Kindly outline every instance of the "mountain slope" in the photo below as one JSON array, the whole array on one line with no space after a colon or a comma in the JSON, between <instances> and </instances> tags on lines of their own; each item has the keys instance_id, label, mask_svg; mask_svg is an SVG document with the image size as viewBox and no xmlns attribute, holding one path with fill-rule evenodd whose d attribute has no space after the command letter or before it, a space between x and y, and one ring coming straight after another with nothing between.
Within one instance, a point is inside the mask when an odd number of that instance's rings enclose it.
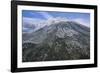
<instances>
[{"instance_id":1,"label":"mountain slope","mask_svg":"<svg viewBox=\"0 0 100 73\"><path fill-rule=\"evenodd\" d=\"M27 38L24 34L23 37L23 62L40 61L46 61L63 60L68 60L85 59L89 59L90 57L90 28L87 27L82 25L75 22L69 21L62 21L57 23L53 23L49 26L46 26L38 30L27 35ZM25 38L27 39L24 39Z\"/></svg>"}]
</instances>

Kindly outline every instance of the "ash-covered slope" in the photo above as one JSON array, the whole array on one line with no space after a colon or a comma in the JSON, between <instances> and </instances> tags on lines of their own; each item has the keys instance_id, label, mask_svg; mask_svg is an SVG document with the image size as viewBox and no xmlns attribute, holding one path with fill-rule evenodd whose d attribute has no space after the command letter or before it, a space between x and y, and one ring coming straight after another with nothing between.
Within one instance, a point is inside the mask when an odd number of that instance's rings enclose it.
<instances>
[{"instance_id":1,"label":"ash-covered slope","mask_svg":"<svg viewBox=\"0 0 100 73\"><path fill-rule=\"evenodd\" d=\"M46 61L63 60L70 60L85 59L89 59L90 57L90 28L87 27L82 25L75 22L69 21L60 21L62 22L54 23L50 24L52 25L46 26L34 32L28 34L24 34L23 37L23 62L40 61Z\"/></svg>"}]
</instances>

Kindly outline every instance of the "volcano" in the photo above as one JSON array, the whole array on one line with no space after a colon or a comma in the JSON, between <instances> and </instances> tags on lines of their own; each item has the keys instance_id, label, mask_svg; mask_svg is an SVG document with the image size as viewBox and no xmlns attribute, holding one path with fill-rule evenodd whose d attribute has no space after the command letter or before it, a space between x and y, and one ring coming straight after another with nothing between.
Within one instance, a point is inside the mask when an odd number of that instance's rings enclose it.
<instances>
[{"instance_id":1,"label":"volcano","mask_svg":"<svg viewBox=\"0 0 100 73\"><path fill-rule=\"evenodd\" d=\"M73 21L64 21L56 22L56 24L55 21L54 21L50 24L52 25L46 26L30 33L24 33L22 36L22 61L25 62L44 61L48 61L65 60L75 60L86 59L90 59L90 28Z\"/></svg>"}]
</instances>

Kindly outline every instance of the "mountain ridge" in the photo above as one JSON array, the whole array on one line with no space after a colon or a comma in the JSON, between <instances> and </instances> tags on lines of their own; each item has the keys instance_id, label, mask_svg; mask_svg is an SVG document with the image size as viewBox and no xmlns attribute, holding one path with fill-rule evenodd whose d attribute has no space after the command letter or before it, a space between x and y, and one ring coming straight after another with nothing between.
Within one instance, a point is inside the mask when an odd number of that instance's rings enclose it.
<instances>
[{"instance_id":1,"label":"mountain ridge","mask_svg":"<svg viewBox=\"0 0 100 73\"><path fill-rule=\"evenodd\" d=\"M85 59L89 59L90 57L90 28L87 27L75 22L71 21L66 21L68 22L62 21L61 22L55 23L48 26L46 26L36 31L31 33L32 34L25 35L27 36L26 38L24 34L23 37L23 62L38 61L44 61L61 60L68 60ZM27 39L24 39L25 38Z\"/></svg>"}]
</instances>

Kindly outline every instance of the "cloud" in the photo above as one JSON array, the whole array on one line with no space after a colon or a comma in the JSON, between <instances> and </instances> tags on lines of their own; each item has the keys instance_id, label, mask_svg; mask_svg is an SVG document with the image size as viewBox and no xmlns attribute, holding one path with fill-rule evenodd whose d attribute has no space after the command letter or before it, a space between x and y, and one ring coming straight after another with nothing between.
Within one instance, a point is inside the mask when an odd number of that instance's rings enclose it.
<instances>
[{"instance_id":1,"label":"cloud","mask_svg":"<svg viewBox=\"0 0 100 73\"><path fill-rule=\"evenodd\" d=\"M66 20L65 18L61 18L61 17L54 18L46 14L45 17L48 16L50 18L46 20L38 19L40 18L35 18L23 17L23 22L22 20L23 24L23 32L30 32L30 30L33 31L31 30L35 31L46 26L48 26L54 23L58 23L58 22ZM44 14L46 13L41 13Z\"/></svg>"},{"instance_id":2,"label":"cloud","mask_svg":"<svg viewBox=\"0 0 100 73\"><path fill-rule=\"evenodd\" d=\"M86 22L86 20L81 18L78 18L71 20L79 23L85 26L90 27L90 24Z\"/></svg>"},{"instance_id":3,"label":"cloud","mask_svg":"<svg viewBox=\"0 0 100 73\"><path fill-rule=\"evenodd\" d=\"M23 23L36 24L40 22L41 20L42 19L36 18L24 17L23 18Z\"/></svg>"},{"instance_id":4,"label":"cloud","mask_svg":"<svg viewBox=\"0 0 100 73\"><path fill-rule=\"evenodd\" d=\"M23 32L30 32L35 31L46 26L53 25L51 24L62 22L70 21L74 21L88 27L90 27L90 24L86 22L86 20L81 18L69 19L62 17L55 17L55 18L51 16L47 15L48 13L47 14L43 13L41 13L45 15L46 18L46 15L48 19L47 20L43 20L38 18L35 18L23 17Z\"/></svg>"},{"instance_id":5,"label":"cloud","mask_svg":"<svg viewBox=\"0 0 100 73\"><path fill-rule=\"evenodd\" d=\"M23 17L22 21L23 23L23 32L31 32L29 31L33 29L34 30L36 26L37 23L38 25L37 21L38 23L39 19L35 19L27 17Z\"/></svg>"},{"instance_id":6,"label":"cloud","mask_svg":"<svg viewBox=\"0 0 100 73\"><path fill-rule=\"evenodd\" d=\"M48 19L50 19L54 17L47 12L37 12L45 18Z\"/></svg>"},{"instance_id":7,"label":"cloud","mask_svg":"<svg viewBox=\"0 0 100 73\"><path fill-rule=\"evenodd\" d=\"M56 23L69 21L67 18L63 17L58 16L60 17L50 18L48 19L47 22L48 25L55 24Z\"/></svg>"},{"instance_id":8,"label":"cloud","mask_svg":"<svg viewBox=\"0 0 100 73\"><path fill-rule=\"evenodd\" d=\"M29 17L23 17L22 22L23 22L23 31L25 32L27 30L28 33L28 30L29 30L30 33L30 30L32 30L35 31L47 25L47 24L45 23L46 21L45 20L39 19L38 18L29 18ZM28 30L27 29L28 29Z\"/></svg>"},{"instance_id":9,"label":"cloud","mask_svg":"<svg viewBox=\"0 0 100 73\"><path fill-rule=\"evenodd\" d=\"M23 27L22 31L25 32L30 32L31 30L31 29Z\"/></svg>"}]
</instances>

